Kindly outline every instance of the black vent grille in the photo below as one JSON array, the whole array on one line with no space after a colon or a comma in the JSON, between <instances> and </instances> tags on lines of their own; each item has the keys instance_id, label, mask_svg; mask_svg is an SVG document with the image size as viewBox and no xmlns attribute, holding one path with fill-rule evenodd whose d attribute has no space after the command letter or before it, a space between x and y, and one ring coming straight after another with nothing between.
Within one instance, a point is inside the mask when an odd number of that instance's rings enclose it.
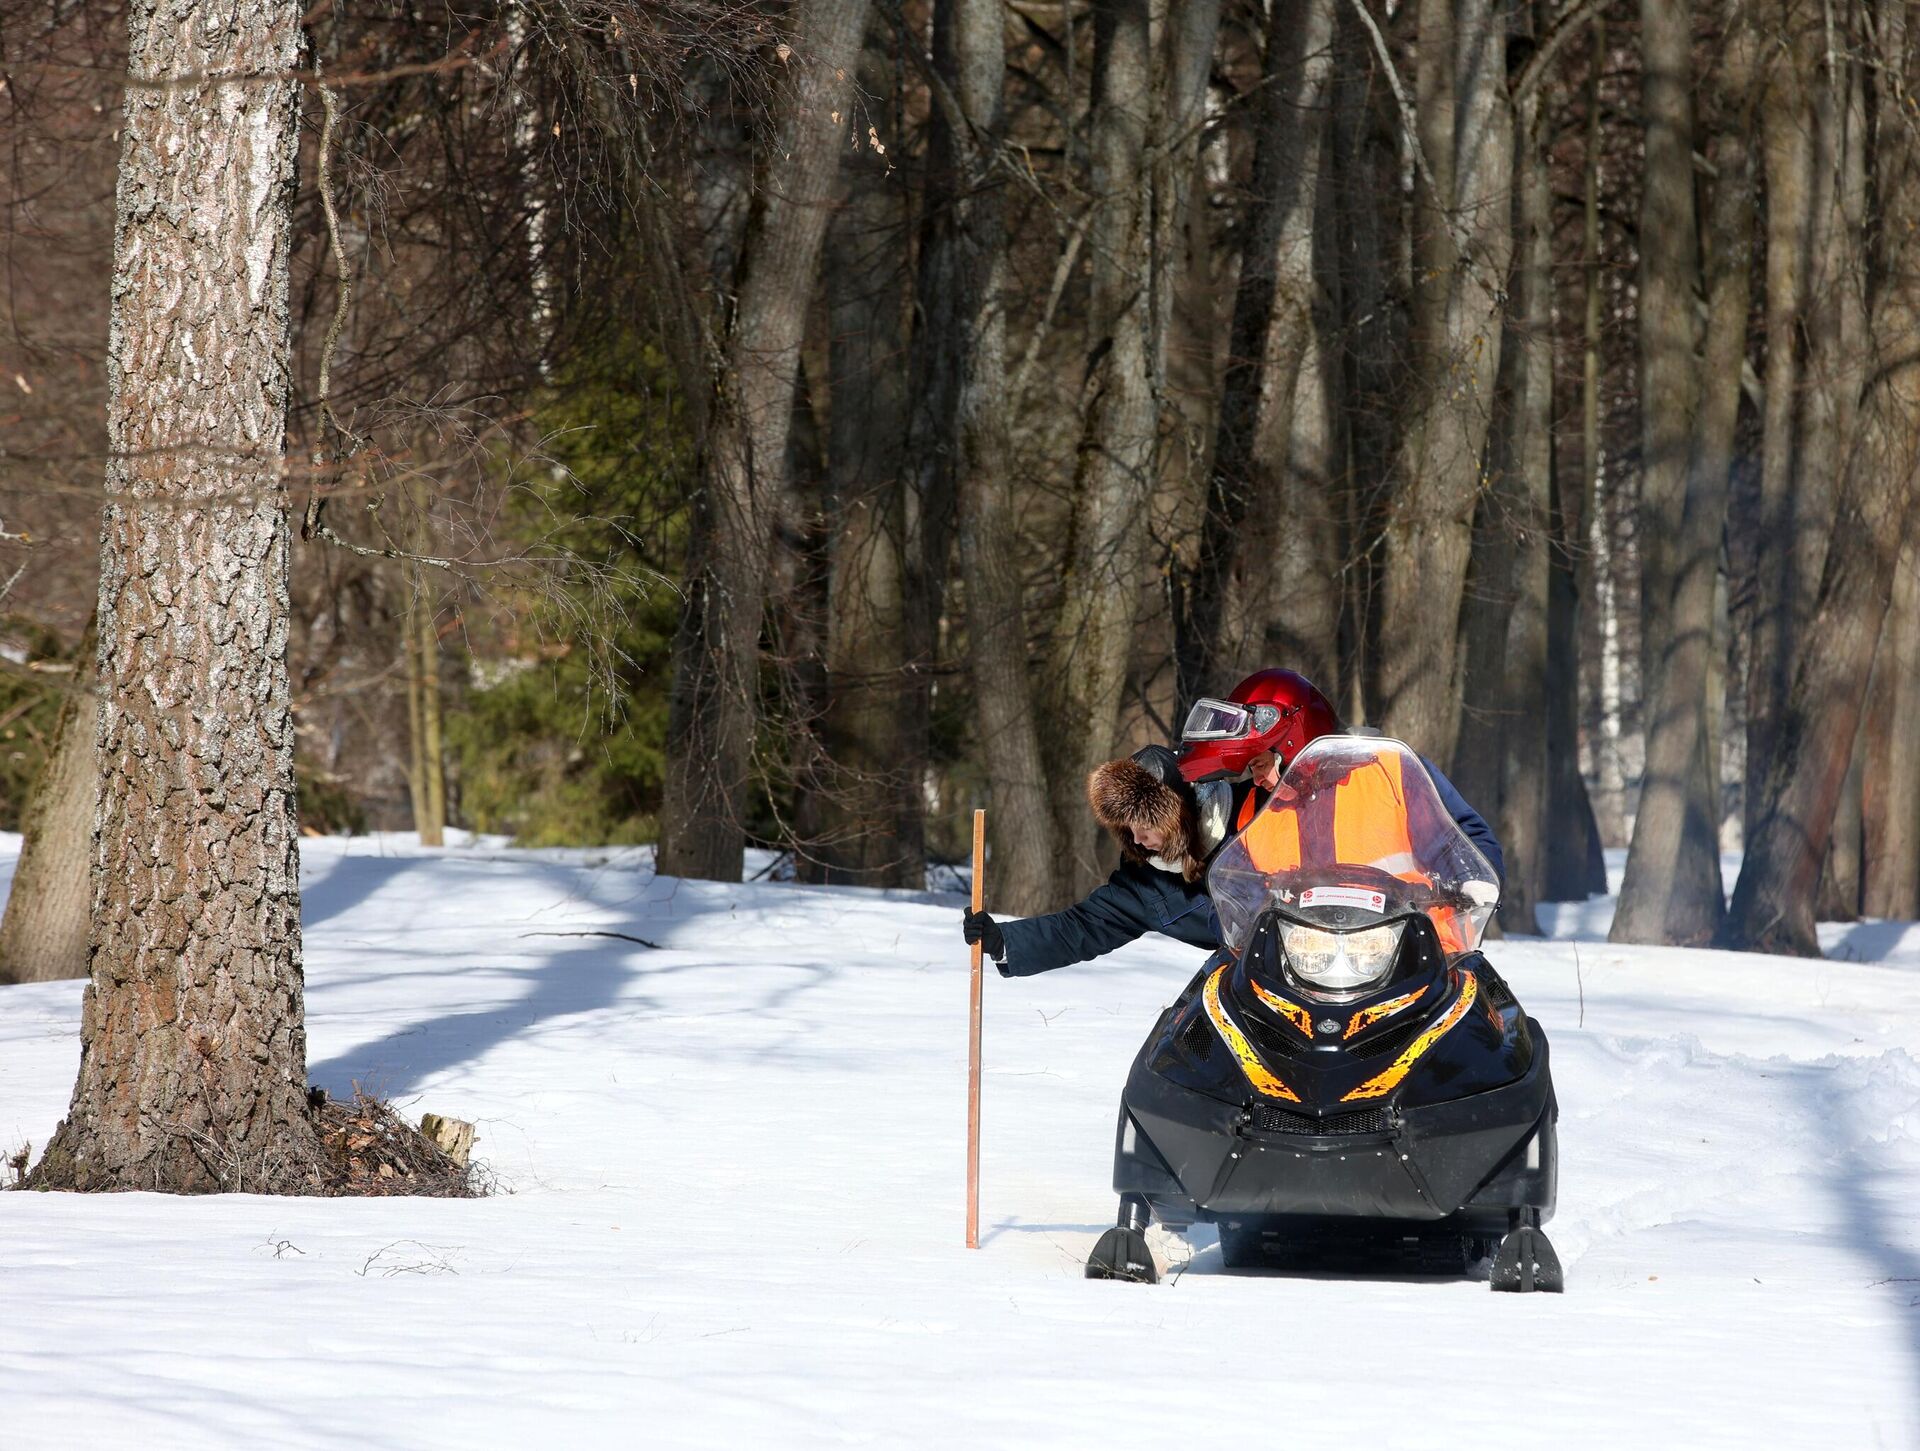
<instances>
[{"instance_id":1,"label":"black vent grille","mask_svg":"<svg viewBox=\"0 0 1920 1451\"><path fill-rule=\"evenodd\" d=\"M1351 1056L1357 1059L1370 1059L1398 1053L1416 1036L1423 1026L1423 1022L1418 1018L1356 1044L1350 1050Z\"/></svg>"},{"instance_id":2,"label":"black vent grille","mask_svg":"<svg viewBox=\"0 0 1920 1451\"><path fill-rule=\"evenodd\" d=\"M1216 1039L1213 1028L1203 1013L1195 1012L1176 1040L1182 1051L1195 1060L1205 1062L1211 1055Z\"/></svg>"},{"instance_id":3,"label":"black vent grille","mask_svg":"<svg viewBox=\"0 0 1920 1451\"><path fill-rule=\"evenodd\" d=\"M1320 1118L1297 1113L1264 1104L1257 1104L1253 1110L1253 1125L1260 1132L1286 1135L1319 1136L1386 1133L1393 1127L1389 1110L1379 1108L1330 1115Z\"/></svg>"},{"instance_id":4,"label":"black vent grille","mask_svg":"<svg viewBox=\"0 0 1920 1451\"><path fill-rule=\"evenodd\" d=\"M1503 977L1488 964L1483 964L1478 968L1477 973L1488 1002L1497 1010L1515 1005L1517 998Z\"/></svg>"},{"instance_id":5,"label":"black vent grille","mask_svg":"<svg viewBox=\"0 0 1920 1451\"><path fill-rule=\"evenodd\" d=\"M1289 1058L1310 1054L1314 1045L1302 1036L1291 1024L1274 1024L1255 1012L1243 1015L1247 1034L1254 1047L1265 1058L1285 1057Z\"/></svg>"}]
</instances>

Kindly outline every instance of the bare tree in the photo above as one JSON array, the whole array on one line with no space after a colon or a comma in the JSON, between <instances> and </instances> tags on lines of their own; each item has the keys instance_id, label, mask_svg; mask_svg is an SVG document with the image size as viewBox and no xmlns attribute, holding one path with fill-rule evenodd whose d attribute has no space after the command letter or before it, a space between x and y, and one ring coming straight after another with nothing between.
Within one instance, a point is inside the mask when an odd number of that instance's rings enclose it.
<instances>
[{"instance_id":1,"label":"bare tree","mask_svg":"<svg viewBox=\"0 0 1920 1451\"><path fill-rule=\"evenodd\" d=\"M1280 624L1283 661L1331 689L1335 684L1339 617L1337 517L1329 480L1295 452L1296 395L1307 386L1309 410L1320 394L1318 373L1325 365L1316 320L1315 217L1333 59L1335 0L1279 0L1269 10L1252 168L1251 198L1233 312L1206 511L1195 566L1185 579L1175 626L1181 708L1268 662L1268 623Z\"/></svg>"},{"instance_id":2,"label":"bare tree","mask_svg":"<svg viewBox=\"0 0 1920 1451\"><path fill-rule=\"evenodd\" d=\"M1910 62L1906 7L1892 0L1873 6L1876 119L1871 171L1879 212L1871 238L1874 287L1868 314L1868 386L1857 407L1858 435L1846 453L1832 530L1848 547L1828 550L1815 606L1796 664L1743 864L1721 940L1727 945L1817 956L1814 913L1815 894L1859 725L1920 464L1920 366L1912 342L1920 332L1920 190L1904 79Z\"/></svg>"},{"instance_id":3,"label":"bare tree","mask_svg":"<svg viewBox=\"0 0 1920 1451\"><path fill-rule=\"evenodd\" d=\"M701 444L701 474L670 702L667 776L661 813L660 869L673 875L738 881L744 858L746 801L756 720L757 660L775 511L782 495L802 336L837 174L845 114L868 9L866 0L805 0L782 60L791 69L742 261L736 302L712 383L714 391Z\"/></svg>"},{"instance_id":4,"label":"bare tree","mask_svg":"<svg viewBox=\"0 0 1920 1451\"><path fill-rule=\"evenodd\" d=\"M307 1107L292 732L286 669L288 528L282 476L289 356L287 281L299 90L291 75L302 49L299 6L274 0L181 8L143 0L133 6L115 254L109 417L111 451L102 537L99 626L101 788L94 832L91 980L83 1013L81 1066L69 1112L31 1178L41 1188L283 1191L304 1185L318 1144Z\"/></svg>"},{"instance_id":5,"label":"bare tree","mask_svg":"<svg viewBox=\"0 0 1920 1451\"><path fill-rule=\"evenodd\" d=\"M1664 356L1681 342L1678 327L1658 330L1649 351L1648 385L1684 390L1679 395L1649 392L1643 399L1651 460L1654 446L1667 447L1671 422L1664 417L1685 397L1693 402L1686 459L1679 476L1684 495L1678 530L1658 546L1661 586L1672 594L1647 616L1661 623L1648 631L1657 640L1640 803L1611 939L1632 942L1705 942L1716 932L1725 906L1719 868L1717 793L1714 788L1718 756L1708 689L1715 667L1715 595L1749 312L1753 218L1751 156L1753 33L1737 14L1730 25L1718 88L1722 113L1710 149L1715 176L1706 264L1707 326L1700 360ZM1663 503L1655 501L1646 523L1664 530ZM1681 160L1691 193L1691 152ZM1650 362L1658 352L1663 361L1657 375Z\"/></svg>"},{"instance_id":6,"label":"bare tree","mask_svg":"<svg viewBox=\"0 0 1920 1451\"><path fill-rule=\"evenodd\" d=\"M1415 91L1419 198L1413 249L1412 378L1386 531L1380 612L1380 694L1386 728L1444 761L1452 756L1460 722L1459 621L1501 350L1505 284L1512 246L1509 194L1512 167L1511 104L1506 82L1506 9L1490 0L1420 0Z\"/></svg>"}]
</instances>

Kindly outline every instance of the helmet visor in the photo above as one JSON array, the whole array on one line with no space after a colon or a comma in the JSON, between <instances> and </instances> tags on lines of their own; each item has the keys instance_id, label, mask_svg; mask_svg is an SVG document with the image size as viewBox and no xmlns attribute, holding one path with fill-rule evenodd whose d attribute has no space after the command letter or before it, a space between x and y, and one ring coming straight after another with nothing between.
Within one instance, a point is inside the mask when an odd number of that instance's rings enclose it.
<instances>
[{"instance_id":1,"label":"helmet visor","mask_svg":"<svg viewBox=\"0 0 1920 1451\"><path fill-rule=\"evenodd\" d=\"M1236 703L1212 699L1202 699L1192 707L1182 732L1182 741L1196 741L1234 739L1246 735L1252 726L1252 717L1247 708Z\"/></svg>"}]
</instances>

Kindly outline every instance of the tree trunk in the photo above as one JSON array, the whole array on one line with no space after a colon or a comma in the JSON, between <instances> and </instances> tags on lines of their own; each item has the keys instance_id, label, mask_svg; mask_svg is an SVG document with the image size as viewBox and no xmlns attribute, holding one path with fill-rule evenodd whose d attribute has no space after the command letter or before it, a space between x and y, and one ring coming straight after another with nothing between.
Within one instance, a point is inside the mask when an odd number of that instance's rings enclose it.
<instances>
[{"instance_id":1,"label":"tree trunk","mask_svg":"<svg viewBox=\"0 0 1920 1451\"><path fill-rule=\"evenodd\" d=\"M1515 159L1513 213L1516 259L1510 326L1501 353L1509 384L1503 395L1506 417L1497 491L1509 504L1511 613L1503 623L1507 681L1502 695L1500 833L1507 863L1500 921L1507 931L1538 935L1535 905L1544 896L1545 836L1548 829L1548 654L1553 455L1552 189L1548 163L1547 109L1538 87L1518 102L1514 122ZM1536 5L1536 36L1545 33L1545 6Z\"/></svg>"},{"instance_id":2,"label":"tree trunk","mask_svg":"<svg viewBox=\"0 0 1920 1451\"><path fill-rule=\"evenodd\" d=\"M801 7L786 65L791 73L770 150L780 161L765 172L745 247L735 309L701 444L700 483L695 497L670 700L658 867L664 874L738 882L744 859L746 802L755 725L758 655L773 523L781 497L801 344L845 133L840 117L846 110L868 10L867 0L809 0Z\"/></svg>"},{"instance_id":3,"label":"tree trunk","mask_svg":"<svg viewBox=\"0 0 1920 1451\"><path fill-rule=\"evenodd\" d=\"M292 719L286 665L288 524L282 472L289 367L288 258L298 125L301 7L284 0L241 0L215 10L137 0L131 10L130 86L125 95L109 361L109 445L99 587L101 784L93 835L90 983L83 1007L81 1064L69 1112L30 1181L36 1188L272 1192L306 1187L319 1145L307 1107Z\"/></svg>"},{"instance_id":4,"label":"tree trunk","mask_svg":"<svg viewBox=\"0 0 1920 1451\"><path fill-rule=\"evenodd\" d=\"M446 815L439 639L427 565L408 565L410 592L406 620L412 774L410 784L416 833L422 846L443 847ZM415 533L415 546L423 548L431 543L430 534L423 528Z\"/></svg>"},{"instance_id":5,"label":"tree trunk","mask_svg":"<svg viewBox=\"0 0 1920 1451\"><path fill-rule=\"evenodd\" d=\"M1088 235L1092 269L1084 416L1064 558L1062 598L1049 656L1050 709L1055 720L1072 725L1050 736L1049 769L1056 826L1064 851L1065 892L1078 897L1102 877L1101 832L1085 808L1086 775L1111 754L1133 641L1133 623L1145 591L1143 520L1153 493L1166 320L1160 313L1171 296L1152 285L1157 253L1151 194L1188 183L1177 167L1150 164L1149 135L1167 144L1197 128L1219 0L1198 0L1162 12L1163 50L1156 63L1149 0L1100 0L1095 9L1095 62L1092 125L1092 182L1096 209Z\"/></svg>"},{"instance_id":6,"label":"tree trunk","mask_svg":"<svg viewBox=\"0 0 1920 1451\"><path fill-rule=\"evenodd\" d=\"M1546 900L1580 900L1606 889L1606 875L1595 811L1580 768L1581 673L1579 667L1582 609L1591 596L1593 571L1585 537L1597 505L1600 464L1600 360L1601 310L1598 165L1601 134L1600 82L1607 58L1604 12L1596 12L1592 25L1591 53L1585 91L1587 111L1582 248L1583 339L1582 356L1582 443L1577 484L1556 467L1549 604L1548 698L1549 824L1544 855L1542 896Z\"/></svg>"},{"instance_id":7,"label":"tree trunk","mask_svg":"<svg viewBox=\"0 0 1920 1451\"><path fill-rule=\"evenodd\" d=\"M1889 617L1883 628L1868 711L1869 764L1865 774L1865 871L1863 911L1871 918L1909 920L1920 917L1920 732L1913 728L1920 715L1920 562L1911 543L1915 530L1909 525L1909 541L1896 569Z\"/></svg>"},{"instance_id":8,"label":"tree trunk","mask_svg":"<svg viewBox=\"0 0 1920 1451\"><path fill-rule=\"evenodd\" d=\"M61 705L49 753L25 803L21 825L23 839L0 927L0 984L82 978L88 976L89 860L98 779L96 727L99 703L94 688L97 635L91 621L75 657L78 663L72 689Z\"/></svg>"},{"instance_id":9,"label":"tree trunk","mask_svg":"<svg viewBox=\"0 0 1920 1451\"><path fill-rule=\"evenodd\" d=\"M1245 244L1235 295L1206 513L1196 566L1184 581L1176 619L1180 716L1202 694L1223 694L1242 676L1276 660L1267 654L1268 621L1277 621L1287 649L1278 659L1331 691L1336 673L1339 618L1337 531L1327 479L1294 454L1296 398L1306 411L1325 406L1315 314L1315 204L1332 64L1334 0L1276 0L1269 15Z\"/></svg>"},{"instance_id":10,"label":"tree trunk","mask_svg":"<svg viewBox=\"0 0 1920 1451\"><path fill-rule=\"evenodd\" d=\"M1773 56L1760 118L1766 182L1765 393L1754 599L1746 678L1746 744L1742 816L1745 831L1751 831L1773 739L1774 725L1788 686L1793 628L1795 426L1800 387L1799 348L1806 288L1815 119L1807 89L1812 78L1802 69L1801 45ZM1776 0L1772 10L1790 26L1801 0Z\"/></svg>"},{"instance_id":11,"label":"tree trunk","mask_svg":"<svg viewBox=\"0 0 1920 1451\"><path fill-rule=\"evenodd\" d=\"M1676 582L1673 548L1680 535L1687 491L1687 464L1697 396L1695 298L1698 280L1692 113L1692 0L1641 0L1645 166L1639 229L1640 272L1638 305L1642 409L1641 498L1637 532L1641 585L1641 675L1643 700L1650 700L1665 649Z\"/></svg>"},{"instance_id":12,"label":"tree trunk","mask_svg":"<svg viewBox=\"0 0 1920 1451\"><path fill-rule=\"evenodd\" d=\"M827 700L820 738L830 765L822 802L822 839L815 849L819 880L924 887L924 845L916 765L924 750L909 734L903 498L903 471L907 421L907 269L895 245L905 230L904 185L889 182L886 158L864 149L843 164L846 195L829 228L828 249L836 264L826 269L830 403L827 461L830 578L826 650ZM875 25L858 73L864 92L887 99L892 79L884 30Z\"/></svg>"},{"instance_id":13,"label":"tree trunk","mask_svg":"<svg viewBox=\"0 0 1920 1451\"><path fill-rule=\"evenodd\" d=\"M1860 918L1862 897L1864 832L1864 774L1867 744L1864 710L1861 731L1856 738L1835 810L1828 848L1822 867L1814 910L1816 921L1853 922Z\"/></svg>"},{"instance_id":14,"label":"tree trunk","mask_svg":"<svg viewBox=\"0 0 1920 1451\"><path fill-rule=\"evenodd\" d=\"M1848 546L1828 551L1815 610L1798 657L1758 813L1721 940L1728 946L1819 955L1812 907L1851 757L1920 463L1920 362L1910 345L1920 326L1920 179L1914 175L1914 149L1899 108L1904 88L1889 86L1883 91L1874 162L1875 194L1880 201L1878 287L1869 323L1872 381L1858 410L1858 432L1847 450L1832 532ZM1884 0L1876 6L1878 53L1873 59L1884 75L1903 75L1908 61L1904 0Z\"/></svg>"},{"instance_id":15,"label":"tree trunk","mask_svg":"<svg viewBox=\"0 0 1920 1451\"><path fill-rule=\"evenodd\" d=\"M1006 323L1001 294L1006 267L1002 192L989 181L990 151L1003 125L1005 59L1001 9L996 0L945 0L934 9L934 65L948 80L962 115L935 114L935 168L946 153L957 176L946 222L923 250L921 296L928 302L944 275L951 312L951 427L944 438L922 434L921 448L951 447L961 576L967 595L966 619L979 739L989 792L988 828L995 910L1023 916L1060 907L1061 857L1036 718L1036 692L1031 678L1005 408Z\"/></svg>"},{"instance_id":16,"label":"tree trunk","mask_svg":"<svg viewBox=\"0 0 1920 1451\"><path fill-rule=\"evenodd\" d=\"M1501 342L1503 308L1499 300L1511 254L1511 111L1505 84L1506 12L1490 0L1421 0L1418 115L1422 146L1436 183L1416 187L1435 202L1421 214L1414 256L1413 339L1414 394L1394 470L1396 489L1387 523L1380 632L1380 689L1387 730L1440 760L1452 758L1459 725L1458 631Z\"/></svg>"},{"instance_id":17,"label":"tree trunk","mask_svg":"<svg viewBox=\"0 0 1920 1451\"><path fill-rule=\"evenodd\" d=\"M1645 770L1621 894L1609 938L1615 942L1700 943L1711 939L1725 911L1719 856L1714 724L1708 685L1715 668L1716 592L1749 309L1753 215L1749 129L1753 120L1749 98L1753 35L1744 22L1735 21L1720 73L1721 128L1711 147L1715 176L1709 237L1707 333L1697 381L1688 389L1697 406L1682 478L1684 497L1680 528L1659 554L1672 590L1671 602L1658 610L1661 646L1648 695ZM1661 395L1646 395L1642 412L1658 414ZM1657 349L1677 344L1678 337L1661 334L1650 341ZM1666 438L1666 424L1647 424L1649 438ZM1657 376L1677 385L1668 359Z\"/></svg>"}]
</instances>

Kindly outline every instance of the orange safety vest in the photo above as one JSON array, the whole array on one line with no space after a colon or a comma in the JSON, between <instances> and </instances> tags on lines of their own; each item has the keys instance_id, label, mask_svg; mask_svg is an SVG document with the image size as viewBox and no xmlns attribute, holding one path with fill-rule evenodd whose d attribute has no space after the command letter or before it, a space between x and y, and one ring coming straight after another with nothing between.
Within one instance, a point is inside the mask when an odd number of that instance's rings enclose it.
<instances>
[{"instance_id":1,"label":"orange safety vest","mask_svg":"<svg viewBox=\"0 0 1920 1451\"><path fill-rule=\"evenodd\" d=\"M1400 756L1388 753L1355 770L1334 787L1330 804L1323 798L1262 811L1241 835L1252 865L1264 874L1295 870L1301 866L1301 821L1304 811L1314 810L1318 827L1325 819L1319 814L1330 809L1334 857L1340 863L1371 866L1416 884L1431 880L1418 866L1411 840ZM1438 931L1444 951L1452 955L1468 950L1464 923L1452 908L1436 908L1427 913Z\"/></svg>"}]
</instances>

